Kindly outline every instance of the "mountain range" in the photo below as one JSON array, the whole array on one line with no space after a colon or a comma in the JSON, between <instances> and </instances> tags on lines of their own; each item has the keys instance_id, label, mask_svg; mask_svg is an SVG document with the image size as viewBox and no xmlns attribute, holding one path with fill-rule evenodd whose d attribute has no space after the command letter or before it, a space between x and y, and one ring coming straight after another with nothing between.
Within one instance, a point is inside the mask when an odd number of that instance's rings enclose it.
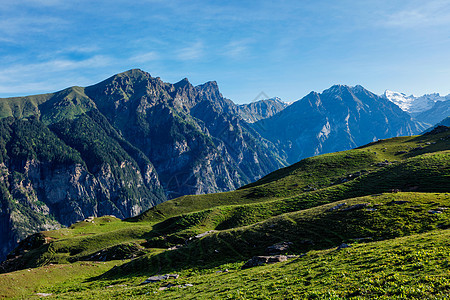
<instances>
[{"instance_id":1,"label":"mountain range","mask_svg":"<svg viewBox=\"0 0 450 300\"><path fill-rule=\"evenodd\" d=\"M450 116L450 94L446 96L442 96L438 93L428 94L421 96L416 96L412 95L408 96L406 94L392 91L386 90L383 96L397 105L403 110L408 113L416 120L425 123L429 126L434 125L449 116Z\"/></svg>"},{"instance_id":2,"label":"mountain range","mask_svg":"<svg viewBox=\"0 0 450 300\"><path fill-rule=\"evenodd\" d=\"M255 181L269 173L308 156L349 149L377 140L402 135L410 135L422 132L426 127L387 99L372 93L360 86L353 87L337 85L321 93L313 92L290 105L275 98L238 106L220 93L217 83L213 81L194 87L186 78L172 85L137 68L113 76L97 84L86 87L71 87L58 92L32 96L0 99L0 152L1 156L0 199L0 258L5 256L19 241L34 232L67 226L91 216L112 215L121 218L132 217L166 200L186 195L230 191Z\"/></svg>"},{"instance_id":3,"label":"mountain range","mask_svg":"<svg viewBox=\"0 0 450 300\"><path fill-rule=\"evenodd\" d=\"M374 94L360 86L351 87L343 85L336 85L320 93L312 92L303 98L295 102L279 113L269 118L254 123L253 127L264 137L271 141L286 153L288 163L294 163L303 158L315 155L349 149L377 140L395 136L416 134L425 129L423 125L413 121L410 116L393 103L382 97Z\"/></svg>"}]
</instances>

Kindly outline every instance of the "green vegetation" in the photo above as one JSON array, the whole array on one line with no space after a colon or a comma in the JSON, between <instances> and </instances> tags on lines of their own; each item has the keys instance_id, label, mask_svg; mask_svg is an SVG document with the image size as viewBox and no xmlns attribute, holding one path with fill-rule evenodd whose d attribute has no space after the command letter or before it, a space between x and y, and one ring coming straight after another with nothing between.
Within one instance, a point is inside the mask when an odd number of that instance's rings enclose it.
<instances>
[{"instance_id":1,"label":"green vegetation","mask_svg":"<svg viewBox=\"0 0 450 300\"><path fill-rule=\"evenodd\" d=\"M23 163L27 160L37 160L45 162L50 162L55 165L60 164L70 164L83 163L79 153L73 149L69 147L63 142L51 131L42 123L32 116L29 120L16 120L9 118L0 119L0 145L2 150L1 157L1 162L5 162L7 159L11 159L13 163Z\"/></svg>"},{"instance_id":2,"label":"green vegetation","mask_svg":"<svg viewBox=\"0 0 450 300\"><path fill-rule=\"evenodd\" d=\"M448 171L450 143L447 132L431 136L405 137L383 140L357 149L307 158L289 167L281 169L270 174L256 182L232 192L180 197L160 204L141 215L128 221L160 221L170 217L223 205L238 205L282 199L299 196L300 197L322 199L324 194L333 194L329 202L335 200L336 194L343 194L337 199L342 199L384 192L389 192L393 189L399 190L448 191L450 187L450 183Z\"/></svg>"},{"instance_id":3,"label":"green vegetation","mask_svg":"<svg viewBox=\"0 0 450 300\"><path fill-rule=\"evenodd\" d=\"M31 298L38 292L69 299L127 298L268 299L345 299L350 298L399 299L444 299L450 296L450 230L450 144L448 131L423 136L397 138L380 141L352 150L309 158L273 173L252 184L233 192L177 198L158 205L140 216L123 221L110 216L90 219L60 230L41 232L46 244L29 249L16 258L17 267L35 269L18 271L0 276L0 291L11 281L33 271L35 275L28 283L5 289L0 296ZM242 265L252 256L265 254L267 247L281 242L293 243L282 253L296 255L292 260L241 270ZM149 275L175 273L181 277L155 283L141 284ZM347 243L352 247L336 250L340 243ZM90 132L78 135L88 137L95 136L95 129ZM81 262L91 260L103 262Z\"/></svg>"},{"instance_id":4,"label":"green vegetation","mask_svg":"<svg viewBox=\"0 0 450 300\"><path fill-rule=\"evenodd\" d=\"M450 232L445 229L391 240L368 243L353 243L352 247L341 250L331 249L308 252L306 256L285 262L241 270L242 262L231 263L204 269L188 268L179 272L180 277L175 280L171 279L163 282L140 285L147 277L142 275L128 276L112 279L85 280L86 276L77 276L76 271L80 268L80 264L74 264L73 278L67 274L50 285L51 280L41 283L40 288L35 288L33 292L50 293L61 299L97 299L101 298L164 299L344 299L352 298L359 299L447 299L450 292L450 265L448 260ZM106 268L93 263L83 267L93 273ZM33 271L37 275L30 281L41 280L46 274L41 268ZM19 271L9 275L19 277L27 271ZM163 290L170 282L174 287ZM226 268L230 272L223 272Z\"/></svg>"}]
</instances>

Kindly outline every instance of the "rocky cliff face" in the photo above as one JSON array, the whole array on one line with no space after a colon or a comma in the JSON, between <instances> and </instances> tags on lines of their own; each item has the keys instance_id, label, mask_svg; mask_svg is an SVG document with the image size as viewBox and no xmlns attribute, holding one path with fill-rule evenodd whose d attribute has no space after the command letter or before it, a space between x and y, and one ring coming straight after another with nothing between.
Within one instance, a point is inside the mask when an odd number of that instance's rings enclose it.
<instances>
[{"instance_id":1,"label":"rocky cliff face","mask_svg":"<svg viewBox=\"0 0 450 300\"><path fill-rule=\"evenodd\" d=\"M71 139L60 132L64 124L53 127L59 136L37 119L21 120L7 118L0 120L0 143L2 147L0 169L0 188L1 194L0 221L2 225L0 233L0 256L4 257L18 241L35 232L57 228L63 225L67 226L90 216L113 215L122 218L131 217L165 200L156 172L151 164L142 164L141 167L131 155L117 144L116 147L106 147L100 150L94 148L102 142L99 138L95 143L89 143L86 138L78 144L79 150L69 146L78 136L79 130L83 130L85 137L95 133L93 122L89 131L75 124L71 127ZM72 123L77 121L66 121ZM114 145L113 140L109 142Z\"/></svg>"},{"instance_id":2,"label":"rocky cliff face","mask_svg":"<svg viewBox=\"0 0 450 300\"><path fill-rule=\"evenodd\" d=\"M254 123L260 120L268 118L280 112L290 105L289 104L280 100L277 96L276 98L267 99L254 102L248 104L238 105L239 110L238 113L240 117L249 123Z\"/></svg>"},{"instance_id":3,"label":"rocky cliff face","mask_svg":"<svg viewBox=\"0 0 450 300\"><path fill-rule=\"evenodd\" d=\"M313 92L288 107L273 117L260 121L254 124L255 129L259 131L261 135L270 140L287 154L288 162L293 163L305 157L326 153L350 149L378 139L382 139L395 136L417 134L424 128L412 121L410 116L393 103L368 91L360 86L352 87L336 85L320 94Z\"/></svg>"}]
</instances>

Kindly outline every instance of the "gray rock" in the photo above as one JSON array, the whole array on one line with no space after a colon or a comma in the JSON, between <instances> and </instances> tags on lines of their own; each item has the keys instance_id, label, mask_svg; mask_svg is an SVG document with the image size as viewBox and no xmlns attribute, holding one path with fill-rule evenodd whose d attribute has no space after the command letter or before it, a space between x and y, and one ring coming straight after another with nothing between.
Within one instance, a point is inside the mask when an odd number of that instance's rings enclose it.
<instances>
[{"instance_id":1,"label":"gray rock","mask_svg":"<svg viewBox=\"0 0 450 300\"><path fill-rule=\"evenodd\" d=\"M388 204L395 204L399 205L407 203L410 203L410 201L405 201L407 200L403 201L399 201L401 200L397 201L392 201Z\"/></svg>"},{"instance_id":2,"label":"gray rock","mask_svg":"<svg viewBox=\"0 0 450 300\"><path fill-rule=\"evenodd\" d=\"M265 251L267 255L271 255L280 254L287 251L293 243L291 242L281 242L268 247L267 247Z\"/></svg>"},{"instance_id":3,"label":"gray rock","mask_svg":"<svg viewBox=\"0 0 450 300\"><path fill-rule=\"evenodd\" d=\"M215 230L211 230L197 235L194 237L198 239L207 235L211 233L218 232Z\"/></svg>"},{"instance_id":4,"label":"gray rock","mask_svg":"<svg viewBox=\"0 0 450 300\"><path fill-rule=\"evenodd\" d=\"M398 151L394 154L397 155L404 154L408 152L406 151Z\"/></svg>"},{"instance_id":5,"label":"gray rock","mask_svg":"<svg viewBox=\"0 0 450 300\"><path fill-rule=\"evenodd\" d=\"M183 247L183 245L179 244L172 247L170 247L166 250L175 250L179 249Z\"/></svg>"},{"instance_id":6,"label":"gray rock","mask_svg":"<svg viewBox=\"0 0 450 300\"><path fill-rule=\"evenodd\" d=\"M246 262L242 267L242 269L244 269L258 266L263 265L269 263L275 263L280 262L287 261L288 257L284 255L277 255L273 256L255 256Z\"/></svg>"},{"instance_id":7,"label":"gray rock","mask_svg":"<svg viewBox=\"0 0 450 300\"><path fill-rule=\"evenodd\" d=\"M351 247L351 246L345 243L343 243L337 247L337 250L339 250Z\"/></svg>"},{"instance_id":8,"label":"gray rock","mask_svg":"<svg viewBox=\"0 0 450 300\"><path fill-rule=\"evenodd\" d=\"M142 284L147 284L149 283L162 281L171 278L177 279L180 276L177 274L167 274L163 275L158 275L152 276L146 279Z\"/></svg>"},{"instance_id":9,"label":"gray rock","mask_svg":"<svg viewBox=\"0 0 450 300\"><path fill-rule=\"evenodd\" d=\"M143 283L144 284L155 282L163 281L164 280L168 279L168 276L166 275L155 275L157 276L152 276L146 279Z\"/></svg>"},{"instance_id":10,"label":"gray rock","mask_svg":"<svg viewBox=\"0 0 450 300\"><path fill-rule=\"evenodd\" d=\"M341 203L327 210L329 212L336 210L337 210L343 206L344 206L348 203Z\"/></svg>"},{"instance_id":11,"label":"gray rock","mask_svg":"<svg viewBox=\"0 0 450 300\"><path fill-rule=\"evenodd\" d=\"M370 205L372 203L360 203L362 204L358 204L352 205L346 208L341 210L342 211L349 211L358 210L366 207Z\"/></svg>"}]
</instances>

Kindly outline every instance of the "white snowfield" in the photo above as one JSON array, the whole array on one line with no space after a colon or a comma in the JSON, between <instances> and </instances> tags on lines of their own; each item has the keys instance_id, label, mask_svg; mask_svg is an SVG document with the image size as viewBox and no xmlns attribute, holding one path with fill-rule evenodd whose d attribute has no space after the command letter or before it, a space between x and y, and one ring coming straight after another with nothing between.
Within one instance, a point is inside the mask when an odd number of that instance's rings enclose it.
<instances>
[{"instance_id":1,"label":"white snowfield","mask_svg":"<svg viewBox=\"0 0 450 300\"><path fill-rule=\"evenodd\" d=\"M413 95L407 96L406 94L388 90L386 90L383 96L397 105L403 110L409 113L419 113L431 109L434 104L439 101L446 101L450 100L450 94L446 96L442 96L438 93L428 94L421 96L417 96Z\"/></svg>"}]
</instances>

